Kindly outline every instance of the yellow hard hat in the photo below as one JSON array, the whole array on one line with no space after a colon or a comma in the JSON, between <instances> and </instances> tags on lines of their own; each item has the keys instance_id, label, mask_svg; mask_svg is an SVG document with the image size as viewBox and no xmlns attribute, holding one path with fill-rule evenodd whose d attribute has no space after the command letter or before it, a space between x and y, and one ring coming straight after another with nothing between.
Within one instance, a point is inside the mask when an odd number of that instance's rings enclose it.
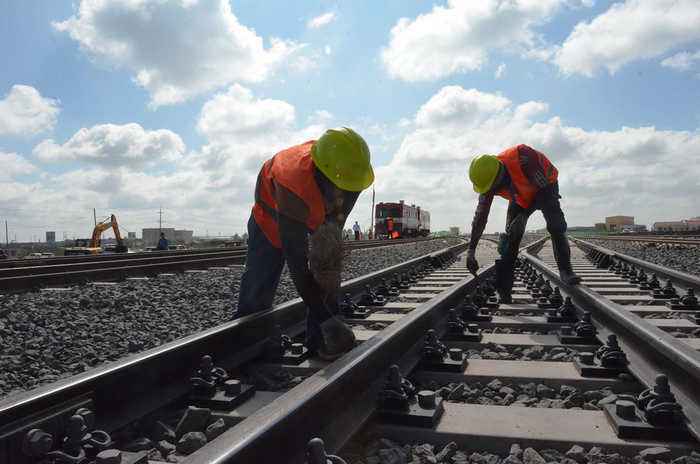
<instances>
[{"instance_id":1,"label":"yellow hard hat","mask_svg":"<svg viewBox=\"0 0 700 464\"><path fill-rule=\"evenodd\" d=\"M374 175L370 160L370 151L364 139L350 128L344 127L337 129L329 129L318 139L312 148L312 158L317 168L339 189L348 191L359 192L370 186L374 180Z\"/></svg>"},{"instance_id":2,"label":"yellow hard hat","mask_svg":"<svg viewBox=\"0 0 700 464\"><path fill-rule=\"evenodd\" d=\"M473 185L474 191L480 194L483 194L489 191L497 177L501 166L501 162L496 156L487 154L475 156L472 160L469 169L469 177Z\"/></svg>"}]
</instances>

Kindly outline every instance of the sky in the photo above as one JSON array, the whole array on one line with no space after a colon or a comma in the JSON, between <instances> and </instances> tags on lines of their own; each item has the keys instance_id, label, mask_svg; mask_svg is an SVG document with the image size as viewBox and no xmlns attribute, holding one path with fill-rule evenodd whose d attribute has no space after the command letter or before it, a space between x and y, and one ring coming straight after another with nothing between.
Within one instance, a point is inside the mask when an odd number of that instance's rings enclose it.
<instances>
[{"instance_id":1,"label":"sky","mask_svg":"<svg viewBox=\"0 0 700 464\"><path fill-rule=\"evenodd\" d=\"M365 137L371 149L377 202L405 200L431 212L432 229L469 228L477 197L467 179L468 162L475 154L494 153L523 142L545 153L559 170L562 205L570 226L591 225L609 215L633 215L639 225L700 215L700 29L700 3L696 0L505 0L387 1L131 0L0 0L0 57L0 221L8 220L11 241L43 240L45 230L56 231L57 238L90 236L95 208L99 219L114 212L125 232L157 226L161 207L163 227L194 229L196 236L244 233L252 204L255 179L262 163L281 149L318 137L328 128L348 125ZM371 188L362 194L348 221L370 225ZM506 200L495 200L487 231L504 229ZM542 214L534 213L528 228L543 227Z\"/></svg>"}]
</instances>

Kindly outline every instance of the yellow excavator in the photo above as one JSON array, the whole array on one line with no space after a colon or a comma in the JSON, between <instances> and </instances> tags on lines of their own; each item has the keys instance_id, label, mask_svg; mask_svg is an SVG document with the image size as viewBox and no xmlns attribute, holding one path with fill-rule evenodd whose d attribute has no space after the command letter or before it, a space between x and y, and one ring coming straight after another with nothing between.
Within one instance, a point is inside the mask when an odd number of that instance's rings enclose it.
<instances>
[{"instance_id":1,"label":"yellow excavator","mask_svg":"<svg viewBox=\"0 0 700 464\"><path fill-rule=\"evenodd\" d=\"M101 235L107 229L112 228L116 239L116 247L114 247L113 252L118 253L126 253L128 249L120 233L116 217L113 213L110 217L96 224L92 233L92 237L88 243L81 243L82 246L69 247L65 249L64 255L96 255L103 252L101 245ZM76 246L81 242L76 239Z\"/></svg>"}]
</instances>

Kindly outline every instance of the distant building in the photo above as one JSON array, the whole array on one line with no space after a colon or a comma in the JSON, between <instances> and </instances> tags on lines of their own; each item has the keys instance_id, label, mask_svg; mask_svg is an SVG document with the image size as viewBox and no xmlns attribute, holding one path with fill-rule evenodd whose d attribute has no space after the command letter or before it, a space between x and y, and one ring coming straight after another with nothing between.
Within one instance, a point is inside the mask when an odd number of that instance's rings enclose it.
<instances>
[{"instance_id":1,"label":"distant building","mask_svg":"<svg viewBox=\"0 0 700 464\"><path fill-rule=\"evenodd\" d=\"M596 223L594 227L595 227L596 231L606 231L606 224L604 223Z\"/></svg>"},{"instance_id":2,"label":"distant building","mask_svg":"<svg viewBox=\"0 0 700 464\"><path fill-rule=\"evenodd\" d=\"M176 230L173 228L164 228L160 229L156 228L150 228L146 229L142 229L142 238L145 247L156 246L160 237L160 232L164 233L166 238L172 245L177 244L183 244L188 245L192 243L193 239L193 231L189 230Z\"/></svg>"},{"instance_id":3,"label":"distant building","mask_svg":"<svg viewBox=\"0 0 700 464\"><path fill-rule=\"evenodd\" d=\"M667 221L655 222L652 227L654 232L685 232L700 231L700 217L694 217L689 219L677 221Z\"/></svg>"},{"instance_id":4,"label":"distant building","mask_svg":"<svg viewBox=\"0 0 700 464\"><path fill-rule=\"evenodd\" d=\"M605 224L607 232L621 232L624 226L630 226L634 225L634 216L611 216L605 218Z\"/></svg>"},{"instance_id":5,"label":"distant building","mask_svg":"<svg viewBox=\"0 0 700 464\"><path fill-rule=\"evenodd\" d=\"M160 238L160 232L164 233L167 240L171 242L175 243L175 228L164 228L160 229L156 228L148 228L146 229L142 229L142 238L145 247L153 246L157 245Z\"/></svg>"},{"instance_id":6,"label":"distant building","mask_svg":"<svg viewBox=\"0 0 700 464\"><path fill-rule=\"evenodd\" d=\"M449 229L450 235L457 236L461 235L460 234L460 230L459 227L450 227Z\"/></svg>"},{"instance_id":7,"label":"distant building","mask_svg":"<svg viewBox=\"0 0 700 464\"><path fill-rule=\"evenodd\" d=\"M193 230L175 230L175 241L179 244L183 244L188 245L193 242Z\"/></svg>"},{"instance_id":8,"label":"distant building","mask_svg":"<svg viewBox=\"0 0 700 464\"><path fill-rule=\"evenodd\" d=\"M131 240L136 239L136 232L128 232L127 238Z\"/></svg>"},{"instance_id":9,"label":"distant building","mask_svg":"<svg viewBox=\"0 0 700 464\"><path fill-rule=\"evenodd\" d=\"M48 244L52 244L56 242L56 235L55 231L47 231L46 234L46 241Z\"/></svg>"}]
</instances>

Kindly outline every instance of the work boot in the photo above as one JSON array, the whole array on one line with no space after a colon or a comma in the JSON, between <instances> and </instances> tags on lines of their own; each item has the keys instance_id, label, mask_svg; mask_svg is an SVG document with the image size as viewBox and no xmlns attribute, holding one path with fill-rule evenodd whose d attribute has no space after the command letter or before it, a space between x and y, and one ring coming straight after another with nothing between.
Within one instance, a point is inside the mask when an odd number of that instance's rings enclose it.
<instances>
[{"instance_id":1,"label":"work boot","mask_svg":"<svg viewBox=\"0 0 700 464\"><path fill-rule=\"evenodd\" d=\"M498 300L499 304L512 304L512 291L508 290L501 289L497 289L498 296L499 296Z\"/></svg>"},{"instance_id":2,"label":"work boot","mask_svg":"<svg viewBox=\"0 0 700 464\"><path fill-rule=\"evenodd\" d=\"M574 273L573 270L569 269L568 270L564 269L559 271L560 277L562 281L569 285L576 285L580 284L582 280L581 277Z\"/></svg>"},{"instance_id":3,"label":"work boot","mask_svg":"<svg viewBox=\"0 0 700 464\"><path fill-rule=\"evenodd\" d=\"M511 304L512 302L513 270L511 266L510 270L503 260L497 259L495 262L495 287L499 297L499 304Z\"/></svg>"},{"instance_id":4,"label":"work boot","mask_svg":"<svg viewBox=\"0 0 700 464\"><path fill-rule=\"evenodd\" d=\"M581 283L581 278L573 271L570 256L570 249L567 237L562 234L555 234L551 236L554 255L558 267L561 280L568 285L577 285Z\"/></svg>"},{"instance_id":5,"label":"work boot","mask_svg":"<svg viewBox=\"0 0 700 464\"><path fill-rule=\"evenodd\" d=\"M355 337L352 329L336 317L332 317L321 323L321 330L322 340L318 352L319 358L328 361L332 361L340 357L354 347Z\"/></svg>"}]
</instances>

